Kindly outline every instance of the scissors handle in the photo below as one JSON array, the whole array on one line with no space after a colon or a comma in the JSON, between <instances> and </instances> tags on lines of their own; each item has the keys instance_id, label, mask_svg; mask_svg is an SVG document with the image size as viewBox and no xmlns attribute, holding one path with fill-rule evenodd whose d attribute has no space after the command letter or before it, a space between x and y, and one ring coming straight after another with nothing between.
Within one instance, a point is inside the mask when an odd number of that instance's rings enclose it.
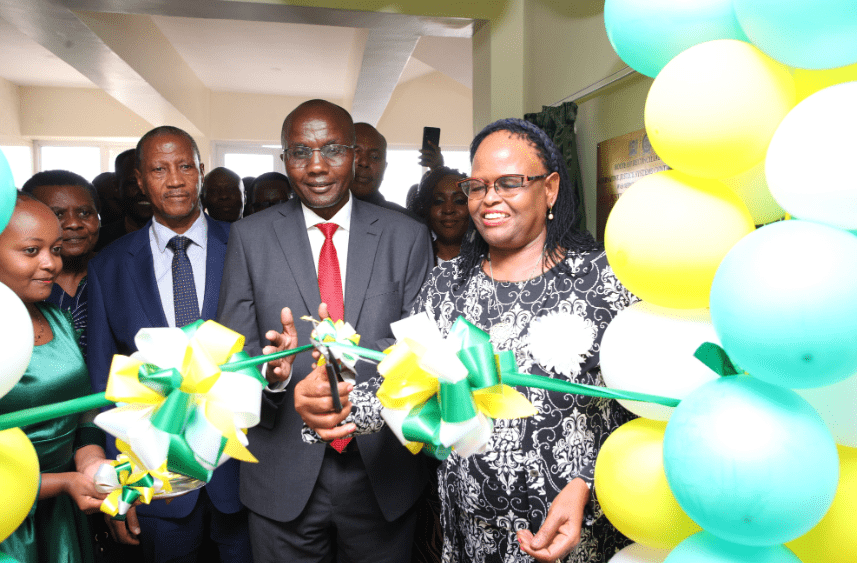
<instances>
[{"instance_id":1,"label":"scissors handle","mask_svg":"<svg viewBox=\"0 0 857 563\"><path fill-rule=\"evenodd\" d=\"M334 410L339 413L342 409L342 405L339 396L338 387L340 370L338 362L329 349L325 352L326 364L326 369L328 376L333 403Z\"/></svg>"}]
</instances>

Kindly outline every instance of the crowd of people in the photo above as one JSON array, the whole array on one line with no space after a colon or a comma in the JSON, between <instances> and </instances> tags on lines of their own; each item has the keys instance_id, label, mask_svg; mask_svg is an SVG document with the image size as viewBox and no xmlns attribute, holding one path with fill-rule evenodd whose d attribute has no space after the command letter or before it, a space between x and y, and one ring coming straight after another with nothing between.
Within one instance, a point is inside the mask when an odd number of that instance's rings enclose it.
<instances>
[{"instance_id":1,"label":"crowd of people","mask_svg":"<svg viewBox=\"0 0 857 563\"><path fill-rule=\"evenodd\" d=\"M274 171L245 179L223 167L206 173L195 140L183 130L163 125L145 133L135 148L116 156L115 171L89 181L69 171L37 172L21 189L10 224L0 235L0 280L25 302L34 326L34 355L24 379L0 401L0 414L105 390L113 354L133 354L138 330L148 327L180 327L199 319L214 319L246 336L245 351L255 356L306 344L313 326L299 317L345 319L361 334L361 345L383 350L392 343L391 322L427 312L444 335L459 315L488 333L496 350L513 350L521 371L595 385L601 384L598 345L609 320L634 299L615 278L591 235L569 228L581 211L559 151L543 131L523 120L507 119L490 124L472 141L470 176L444 166L439 146L423 149L419 163L429 168L403 207L386 200L380 191L386 167L387 139L369 123L354 123L345 109L323 100L310 100L286 115L281 131L285 175ZM486 452L464 458L454 452L444 461L408 452L385 425L374 395L380 379L372 363L358 362L353 372L344 368L339 390L343 411L335 412L326 370L308 353L266 363L261 422L247 434L256 463L225 462L202 488L172 499L133 506L123 521L97 514L104 495L95 490L92 478L98 467L117 456L116 444L92 424L92 411L24 428L39 454L42 476L38 500L25 523L0 545L0 551L21 561L224 562L547 562L603 563L628 542L605 519L591 491L596 454L609 433L631 416L614 401L536 390L522 390L540 412L530 419L497 420ZM533 339L546 328L578 332L573 341L589 344L577 350L547 350Z\"/></svg>"}]
</instances>

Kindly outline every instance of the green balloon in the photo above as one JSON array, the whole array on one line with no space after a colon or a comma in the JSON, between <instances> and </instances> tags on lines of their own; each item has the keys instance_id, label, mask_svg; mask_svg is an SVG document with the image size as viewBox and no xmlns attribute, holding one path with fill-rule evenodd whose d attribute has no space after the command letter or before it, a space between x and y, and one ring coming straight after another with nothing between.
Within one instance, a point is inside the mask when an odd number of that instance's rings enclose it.
<instances>
[{"instance_id":1,"label":"green balloon","mask_svg":"<svg viewBox=\"0 0 857 563\"><path fill-rule=\"evenodd\" d=\"M703 529L730 542L750 546L767 546L785 543L803 535L819 522L832 503L839 479L839 461L836 446L830 432L817 412L794 391L747 376L726 376L704 384L688 396L676 407L665 431L663 447L664 468L668 484L680 506Z\"/></svg>"},{"instance_id":2,"label":"green balloon","mask_svg":"<svg viewBox=\"0 0 857 563\"><path fill-rule=\"evenodd\" d=\"M1 149L0 152L0 233L4 230L13 213L17 194L11 170Z\"/></svg>"},{"instance_id":3,"label":"green balloon","mask_svg":"<svg viewBox=\"0 0 857 563\"><path fill-rule=\"evenodd\" d=\"M800 563L799 559L789 549L782 545L776 545L760 547L734 544L721 539L705 531L690 536L671 551L663 563Z\"/></svg>"}]
</instances>

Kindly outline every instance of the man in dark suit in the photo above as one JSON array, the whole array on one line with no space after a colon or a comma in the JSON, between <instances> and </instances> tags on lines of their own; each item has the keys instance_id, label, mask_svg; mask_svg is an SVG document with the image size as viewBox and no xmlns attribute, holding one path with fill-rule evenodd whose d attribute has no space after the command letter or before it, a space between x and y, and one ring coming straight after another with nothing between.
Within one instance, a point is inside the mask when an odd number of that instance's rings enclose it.
<instances>
[{"instance_id":1,"label":"man in dark suit","mask_svg":"<svg viewBox=\"0 0 857 563\"><path fill-rule=\"evenodd\" d=\"M350 189L352 195L356 198L373 204L400 212L418 221L423 222L420 217L400 205L386 200L380 191L387 165L386 157L387 151L387 140L375 127L367 123L355 123L356 138L355 147L355 176Z\"/></svg>"},{"instance_id":2,"label":"man in dark suit","mask_svg":"<svg viewBox=\"0 0 857 563\"><path fill-rule=\"evenodd\" d=\"M216 312L230 225L209 218L200 212L199 194L204 173L196 143L190 135L178 128L163 126L149 132L138 142L136 175L139 186L151 203L154 217L146 226L121 238L90 262L88 273L89 286L88 365L94 389L101 392L105 389L113 354L131 355L136 349L134 338L139 329L146 327L182 326L199 318L212 319ZM219 550L221 561L241 563L252 560L247 532L247 518L238 496L238 461L230 460L216 470L209 484L204 488L173 499L171 503L156 501L129 511L126 523L111 521L113 536L124 543L141 543L147 562L195 562L207 530Z\"/></svg>"},{"instance_id":3,"label":"man in dark suit","mask_svg":"<svg viewBox=\"0 0 857 563\"><path fill-rule=\"evenodd\" d=\"M329 310L331 318L344 318L360 333L363 346L392 336L389 324L405 316L429 270L432 256L427 228L402 214L349 197L349 188L354 176L355 133L351 117L343 108L322 100L312 100L296 108L283 123L282 140L287 174L297 197L248 217L232 226L220 299L219 321L247 336L246 350L252 355L309 342L312 323L292 320L304 315L317 316ZM249 431L249 447L260 462L241 466L241 500L250 510L250 533L256 562L409 562L416 516L412 507L425 486L427 476L423 460L404 449L389 430L353 440L340 453L329 445L306 445L301 438L302 420L295 410L292 387L304 378L322 375L324 367L313 369L311 355L302 353L291 361L270 362L264 371L271 385L264 393L262 423ZM356 381L378 376L373 364L358 362ZM329 260L333 249L335 268ZM327 305L320 308L323 293Z\"/></svg>"}]
</instances>

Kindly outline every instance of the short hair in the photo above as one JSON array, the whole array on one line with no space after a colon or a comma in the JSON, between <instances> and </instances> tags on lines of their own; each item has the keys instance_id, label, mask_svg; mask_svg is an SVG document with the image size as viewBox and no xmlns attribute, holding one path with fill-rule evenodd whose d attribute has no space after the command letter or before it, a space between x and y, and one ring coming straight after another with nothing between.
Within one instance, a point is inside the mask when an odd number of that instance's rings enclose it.
<instances>
[{"instance_id":1,"label":"short hair","mask_svg":"<svg viewBox=\"0 0 857 563\"><path fill-rule=\"evenodd\" d=\"M117 155L114 160L114 169L117 175L117 181L121 182L121 178L119 174L120 170L124 170L125 166L125 162L129 157L133 156L136 161L136 149L129 149Z\"/></svg>"},{"instance_id":2,"label":"short hair","mask_svg":"<svg viewBox=\"0 0 857 563\"><path fill-rule=\"evenodd\" d=\"M354 125L352 117L349 112L340 106L326 100L320 99L313 99L302 103L289 113L284 120L281 130L281 139L282 147L286 148L285 133L290 126L293 115L297 112L307 107L318 106L325 107L341 114L346 119L351 132L350 144L354 145L356 135L354 131Z\"/></svg>"},{"instance_id":3,"label":"short hair","mask_svg":"<svg viewBox=\"0 0 857 563\"><path fill-rule=\"evenodd\" d=\"M426 173L418 186L412 205L409 209L414 213L428 222L432 201L433 191L435 187L444 177L451 176L461 179L467 178L465 174L457 170L444 166L440 166Z\"/></svg>"},{"instance_id":4,"label":"short hair","mask_svg":"<svg viewBox=\"0 0 857 563\"><path fill-rule=\"evenodd\" d=\"M175 126L164 125L155 128L144 134L138 142L135 150L136 162L136 168L142 171L141 167L143 147L148 140L157 137L171 135L180 136L188 140L198 163L201 162L200 152L197 143L189 133Z\"/></svg>"},{"instance_id":5,"label":"short hair","mask_svg":"<svg viewBox=\"0 0 857 563\"><path fill-rule=\"evenodd\" d=\"M86 189L89 193L97 210L100 210L100 202L96 188L87 180L83 177L73 172L65 170L50 170L36 173L22 186L21 192L28 194L36 199L34 192L38 187L53 186L77 186Z\"/></svg>"},{"instance_id":6,"label":"short hair","mask_svg":"<svg viewBox=\"0 0 857 563\"><path fill-rule=\"evenodd\" d=\"M238 182L239 191L244 187L244 191L246 194L246 186L244 186L242 178L235 172L225 167L217 167L204 176L200 197L203 200L206 196L206 182L211 178L224 175Z\"/></svg>"},{"instance_id":7,"label":"short hair","mask_svg":"<svg viewBox=\"0 0 857 563\"><path fill-rule=\"evenodd\" d=\"M293 196L293 191L291 184L287 176L279 172L274 171L272 172L263 173L257 177L249 187L244 186L247 194L247 202L252 205L255 198L255 188L258 183L269 181L280 181L285 182L288 187L288 193L287 195L289 199Z\"/></svg>"},{"instance_id":8,"label":"short hair","mask_svg":"<svg viewBox=\"0 0 857 563\"><path fill-rule=\"evenodd\" d=\"M565 161L559 149L542 129L527 121L515 118L506 118L487 125L473 140L470 149L470 157L471 163L483 140L493 133L503 131L514 137L525 140L534 148L548 173L558 172L560 180L557 198L552 208L554 219L546 222L545 259L551 259L561 266L565 264L564 250L591 251L599 247L589 232L585 230L577 230L573 227L578 213L583 213L569 178ZM460 257L460 280L464 281L469 277L472 270L488 252L488 246L472 223L462 242Z\"/></svg>"}]
</instances>

